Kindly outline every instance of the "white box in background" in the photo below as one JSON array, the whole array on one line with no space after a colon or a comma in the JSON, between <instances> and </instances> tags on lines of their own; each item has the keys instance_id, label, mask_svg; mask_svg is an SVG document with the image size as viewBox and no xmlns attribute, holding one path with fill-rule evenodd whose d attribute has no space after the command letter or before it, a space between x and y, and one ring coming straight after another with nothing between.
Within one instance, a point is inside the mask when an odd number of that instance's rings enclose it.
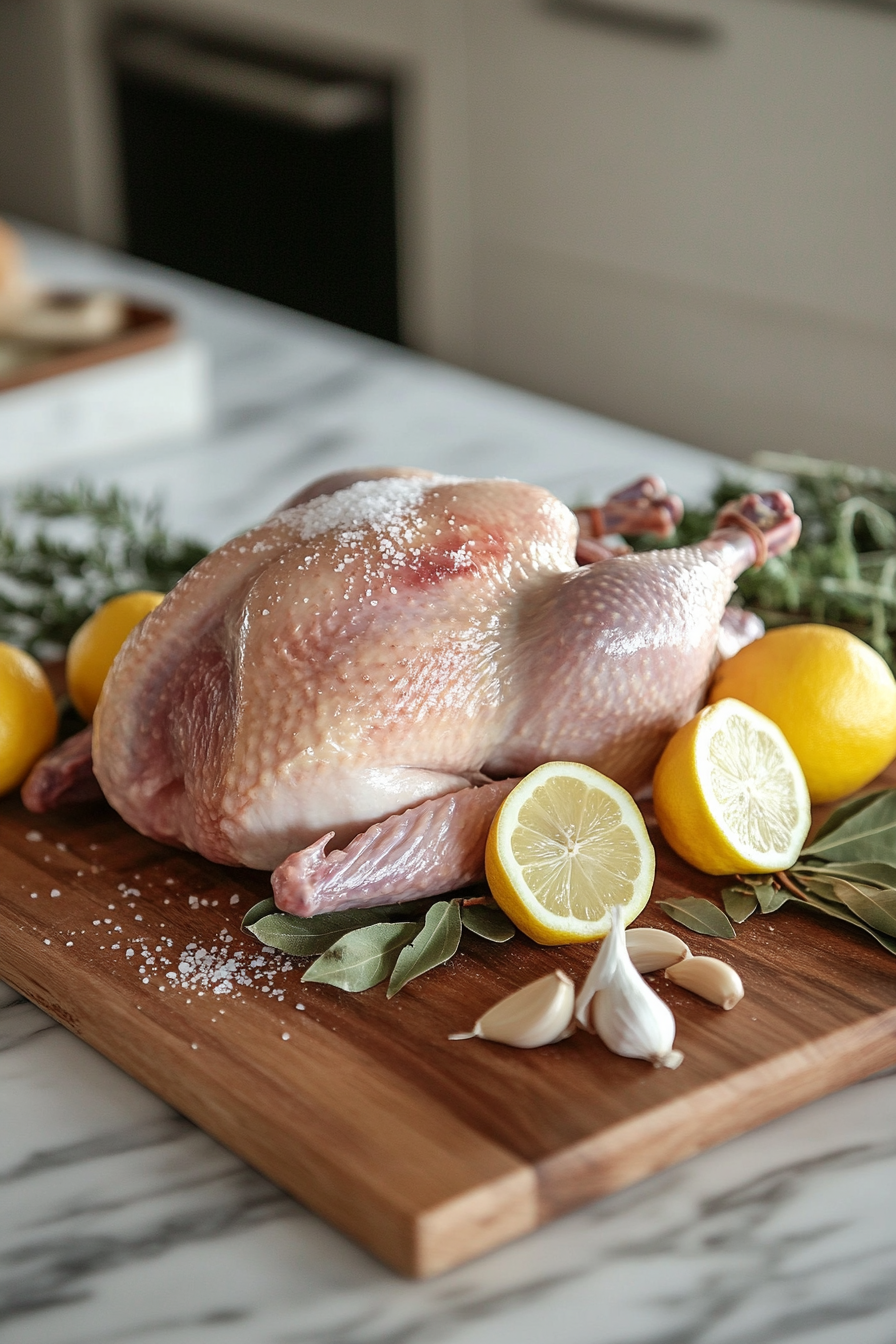
<instances>
[{"instance_id":1,"label":"white box in background","mask_svg":"<svg viewBox=\"0 0 896 1344\"><path fill-rule=\"evenodd\" d=\"M0 393L0 482L44 472L47 468L139 447L181 435L198 434L208 427L211 413L210 362L205 347L192 339L179 339L167 345Z\"/></svg>"}]
</instances>

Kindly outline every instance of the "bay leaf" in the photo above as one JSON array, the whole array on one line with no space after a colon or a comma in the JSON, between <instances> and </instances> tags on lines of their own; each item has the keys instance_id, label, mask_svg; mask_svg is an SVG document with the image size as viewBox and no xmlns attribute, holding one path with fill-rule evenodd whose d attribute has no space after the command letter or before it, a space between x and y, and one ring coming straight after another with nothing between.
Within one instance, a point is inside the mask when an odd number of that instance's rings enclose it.
<instances>
[{"instance_id":1,"label":"bay leaf","mask_svg":"<svg viewBox=\"0 0 896 1344\"><path fill-rule=\"evenodd\" d=\"M430 907L422 928L411 943L407 944L401 949L389 982L387 997L392 998L411 980L447 961L455 954L459 945L462 931L462 921L458 901L438 901Z\"/></svg>"},{"instance_id":2,"label":"bay leaf","mask_svg":"<svg viewBox=\"0 0 896 1344\"><path fill-rule=\"evenodd\" d=\"M777 889L770 883L755 887L756 897L763 915L773 913L786 903L790 896L789 892L785 889Z\"/></svg>"},{"instance_id":3,"label":"bay leaf","mask_svg":"<svg viewBox=\"0 0 896 1344\"><path fill-rule=\"evenodd\" d=\"M414 938L422 926L417 921L381 923L354 929L344 934L327 950L315 960L302 977L303 982L329 984L350 992L359 992L374 986L391 975L402 948Z\"/></svg>"},{"instance_id":4,"label":"bay leaf","mask_svg":"<svg viewBox=\"0 0 896 1344\"><path fill-rule=\"evenodd\" d=\"M847 863L875 861L896 865L896 789L887 789L845 805L835 811L818 833L813 842L803 850L801 857L812 855L820 856L833 863Z\"/></svg>"},{"instance_id":5,"label":"bay leaf","mask_svg":"<svg viewBox=\"0 0 896 1344\"><path fill-rule=\"evenodd\" d=\"M461 906L461 917L464 927L479 937L495 943L503 943L515 937L516 928L511 921L498 906Z\"/></svg>"},{"instance_id":6,"label":"bay leaf","mask_svg":"<svg viewBox=\"0 0 896 1344\"><path fill-rule=\"evenodd\" d=\"M829 816L819 829L812 842L812 847L818 841L824 839L847 821L859 813L889 790L878 790L872 793L860 796L838 806ZM804 846L803 854L811 852L811 846Z\"/></svg>"},{"instance_id":7,"label":"bay leaf","mask_svg":"<svg viewBox=\"0 0 896 1344\"><path fill-rule=\"evenodd\" d=\"M264 921L266 930L277 937L292 937L320 938L328 936L331 942L348 930L382 923L422 918L431 903L429 899L402 903L324 912L310 916L300 916L281 911L270 897L252 907L242 920L242 927L251 929L260 940L277 947L281 945L272 938L262 937L258 926ZM322 944L311 951L323 951L326 944Z\"/></svg>"},{"instance_id":8,"label":"bay leaf","mask_svg":"<svg viewBox=\"0 0 896 1344\"><path fill-rule=\"evenodd\" d=\"M802 875L800 879L800 885L820 898L835 904L842 904L834 890L834 880L827 877L810 876Z\"/></svg>"},{"instance_id":9,"label":"bay leaf","mask_svg":"<svg viewBox=\"0 0 896 1344\"><path fill-rule=\"evenodd\" d=\"M329 929L305 929L302 925L311 922L278 911L261 917L251 926L250 931L259 941L289 955L302 957L316 955L325 951L344 933L355 927L351 924Z\"/></svg>"},{"instance_id":10,"label":"bay leaf","mask_svg":"<svg viewBox=\"0 0 896 1344\"><path fill-rule=\"evenodd\" d=\"M277 908L272 897L268 897L256 903L246 912L241 921L241 927L244 929L248 928L253 924L266 915L273 913Z\"/></svg>"},{"instance_id":11,"label":"bay leaf","mask_svg":"<svg viewBox=\"0 0 896 1344\"><path fill-rule=\"evenodd\" d=\"M828 864L819 859L815 860L810 859L805 862L798 862L791 871L799 876L804 873L822 876L828 876L832 879L841 878L884 888L896 888L896 865L872 861L849 864Z\"/></svg>"},{"instance_id":12,"label":"bay leaf","mask_svg":"<svg viewBox=\"0 0 896 1344\"><path fill-rule=\"evenodd\" d=\"M896 937L896 890L880 889L840 880L834 883L834 890L837 897L853 913L873 928L891 937Z\"/></svg>"},{"instance_id":13,"label":"bay leaf","mask_svg":"<svg viewBox=\"0 0 896 1344\"><path fill-rule=\"evenodd\" d=\"M747 891L734 887L729 887L722 890L722 900L728 917L735 923L742 923L748 918L759 908L757 899L753 891Z\"/></svg>"},{"instance_id":14,"label":"bay leaf","mask_svg":"<svg viewBox=\"0 0 896 1344\"><path fill-rule=\"evenodd\" d=\"M685 897L675 897L657 903L660 909L676 922L681 924L695 932L709 936L731 939L736 937L736 932L726 914L715 904L703 898Z\"/></svg>"},{"instance_id":15,"label":"bay leaf","mask_svg":"<svg viewBox=\"0 0 896 1344\"><path fill-rule=\"evenodd\" d=\"M804 903L822 912L831 917L848 923L859 928L873 938L888 951L896 956L896 939L872 927L853 914L843 905L834 901L829 901L810 891L801 898Z\"/></svg>"}]
</instances>

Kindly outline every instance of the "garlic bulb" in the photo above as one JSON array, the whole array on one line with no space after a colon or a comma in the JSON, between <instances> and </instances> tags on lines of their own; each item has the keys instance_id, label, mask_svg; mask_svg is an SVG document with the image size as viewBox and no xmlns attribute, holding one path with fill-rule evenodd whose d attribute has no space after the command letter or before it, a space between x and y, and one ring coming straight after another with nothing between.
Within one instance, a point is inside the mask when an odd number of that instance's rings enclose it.
<instances>
[{"instance_id":1,"label":"garlic bulb","mask_svg":"<svg viewBox=\"0 0 896 1344\"><path fill-rule=\"evenodd\" d=\"M635 969L642 974L665 969L674 964L691 957L690 949L682 939L667 931L659 929L642 927L627 930L625 936L626 946Z\"/></svg>"},{"instance_id":2,"label":"garlic bulb","mask_svg":"<svg viewBox=\"0 0 896 1344\"><path fill-rule=\"evenodd\" d=\"M478 1020L471 1032L453 1034L448 1039L459 1040L477 1037L521 1048L532 1048L557 1042L570 1034L574 1005L574 983L562 970L556 970L510 995L493 1006Z\"/></svg>"},{"instance_id":3,"label":"garlic bulb","mask_svg":"<svg viewBox=\"0 0 896 1344\"><path fill-rule=\"evenodd\" d=\"M682 1052L674 1049L675 1021L670 1009L646 983L635 969L627 950L621 910L614 908L611 912L611 931L604 940L576 1002L576 1017L584 1025L590 1025L611 1051L626 1057L647 1059L657 1067L677 1068L683 1060Z\"/></svg>"}]
</instances>

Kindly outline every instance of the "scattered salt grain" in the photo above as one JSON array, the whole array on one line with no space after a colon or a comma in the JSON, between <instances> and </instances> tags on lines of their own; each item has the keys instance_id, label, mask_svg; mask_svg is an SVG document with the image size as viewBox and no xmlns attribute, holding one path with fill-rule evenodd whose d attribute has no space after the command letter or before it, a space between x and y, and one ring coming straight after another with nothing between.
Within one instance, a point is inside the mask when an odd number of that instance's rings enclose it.
<instances>
[{"instance_id":1,"label":"scattered salt grain","mask_svg":"<svg viewBox=\"0 0 896 1344\"><path fill-rule=\"evenodd\" d=\"M25 837L28 842L40 842L42 839L42 833L36 830L29 830Z\"/></svg>"},{"instance_id":2,"label":"scattered salt grain","mask_svg":"<svg viewBox=\"0 0 896 1344\"><path fill-rule=\"evenodd\" d=\"M350 528L354 530L367 526L382 529L401 523L412 509L421 505L429 482L420 478L391 477L372 481L362 481L329 495L319 496L289 514L303 540L310 540L331 530Z\"/></svg>"},{"instance_id":3,"label":"scattered salt grain","mask_svg":"<svg viewBox=\"0 0 896 1344\"><path fill-rule=\"evenodd\" d=\"M287 1041L290 1039L290 1035L287 1031L281 1034L281 1038L283 1041Z\"/></svg>"},{"instance_id":4,"label":"scattered salt grain","mask_svg":"<svg viewBox=\"0 0 896 1344\"><path fill-rule=\"evenodd\" d=\"M234 893L230 898L230 905L237 905L240 899L238 894Z\"/></svg>"},{"instance_id":5,"label":"scattered salt grain","mask_svg":"<svg viewBox=\"0 0 896 1344\"><path fill-rule=\"evenodd\" d=\"M50 945L52 941L48 938L44 938L43 942L45 943L43 944Z\"/></svg>"},{"instance_id":6,"label":"scattered salt grain","mask_svg":"<svg viewBox=\"0 0 896 1344\"><path fill-rule=\"evenodd\" d=\"M58 898L61 894L60 889L52 888L49 895L53 898Z\"/></svg>"}]
</instances>

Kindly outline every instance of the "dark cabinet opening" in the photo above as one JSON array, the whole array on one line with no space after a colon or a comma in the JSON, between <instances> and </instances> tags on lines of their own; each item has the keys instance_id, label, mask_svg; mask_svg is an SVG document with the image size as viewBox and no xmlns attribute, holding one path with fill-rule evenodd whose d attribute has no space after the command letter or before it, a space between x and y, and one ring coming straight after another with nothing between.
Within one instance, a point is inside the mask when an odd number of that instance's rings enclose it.
<instances>
[{"instance_id":1,"label":"dark cabinet opening","mask_svg":"<svg viewBox=\"0 0 896 1344\"><path fill-rule=\"evenodd\" d=\"M127 247L134 254L392 341L400 341L397 284L394 130L395 89L391 81L156 24L130 22L115 34L112 45L123 167Z\"/></svg>"}]
</instances>

